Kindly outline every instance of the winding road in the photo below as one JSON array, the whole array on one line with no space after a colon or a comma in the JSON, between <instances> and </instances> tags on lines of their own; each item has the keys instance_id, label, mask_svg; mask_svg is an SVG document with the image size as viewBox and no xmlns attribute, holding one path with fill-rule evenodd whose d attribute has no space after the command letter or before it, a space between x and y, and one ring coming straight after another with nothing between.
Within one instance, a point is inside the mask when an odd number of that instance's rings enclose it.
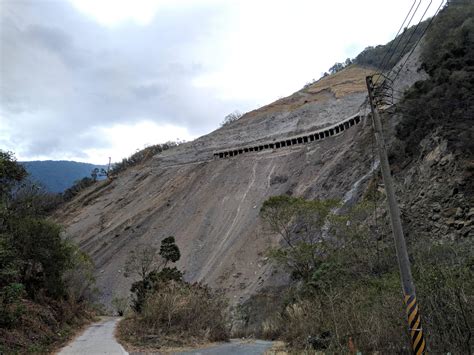
<instances>
[{"instance_id":1,"label":"winding road","mask_svg":"<svg viewBox=\"0 0 474 355\"><path fill-rule=\"evenodd\" d=\"M98 355L107 354L114 355L129 354L117 341L114 335L116 327L120 319L117 317L103 317L100 321L92 324L80 335L74 339L71 343L63 348L57 355ZM184 354L205 355L218 355L222 354L229 355L260 355L272 347L273 343L269 341L256 340L254 341L232 340L230 342L199 349L182 352L177 352L174 354L186 355ZM138 355L143 353L131 353Z\"/></svg>"},{"instance_id":2,"label":"winding road","mask_svg":"<svg viewBox=\"0 0 474 355\"><path fill-rule=\"evenodd\" d=\"M61 350L57 355L77 355L92 354L96 355L103 354L109 354L113 355L128 354L128 352L115 340L114 332L120 318L116 317L104 317L98 322L94 323L87 328L81 335L76 338L68 345Z\"/></svg>"}]
</instances>

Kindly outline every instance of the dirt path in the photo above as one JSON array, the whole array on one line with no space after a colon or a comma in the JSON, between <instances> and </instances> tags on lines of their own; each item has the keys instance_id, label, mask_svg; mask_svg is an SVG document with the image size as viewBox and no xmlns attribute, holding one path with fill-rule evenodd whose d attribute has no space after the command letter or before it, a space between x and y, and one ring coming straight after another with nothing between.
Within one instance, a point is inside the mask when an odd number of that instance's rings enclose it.
<instances>
[{"instance_id":1,"label":"dirt path","mask_svg":"<svg viewBox=\"0 0 474 355\"><path fill-rule=\"evenodd\" d=\"M61 350L57 355L62 355L103 354L112 354L116 355L123 354L128 354L120 344L115 340L114 332L117 324L120 318L114 317L104 317L101 321L94 323L90 326L79 336L68 345Z\"/></svg>"}]
</instances>

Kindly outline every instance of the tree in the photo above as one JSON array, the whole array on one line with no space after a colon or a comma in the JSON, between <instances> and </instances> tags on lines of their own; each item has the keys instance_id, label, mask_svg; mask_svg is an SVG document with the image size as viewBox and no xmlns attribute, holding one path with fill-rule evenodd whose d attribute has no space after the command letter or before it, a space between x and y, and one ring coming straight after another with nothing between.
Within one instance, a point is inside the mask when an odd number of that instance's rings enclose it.
<instances>
[{"instance_id":1,"label":"tree","mask_svg":"<svg viewBox=\"0 0 474 355\"><path fill-rule=\"evenodd\" d=\"M235 121L236 121L242 117L243 115L242 113L237 110L227 115L221 123L221 125L222 127L230 124Z\"/></svg>"},{"instance_id":2,"label":"tree","mask_svg":"<svg viewBox=\"0 0 474 355\"><path fill-rule=\"evenodd\" d=\"M183 273L175 267L167 267L169 262L175 263L180 257L180 252L173 236L169 236L161 241L160 249L147 245L141 245L130 252L125 265L125 272L124 276L128 277L135 274L139 277L139 280L133 283L131 287L131 291L133 295L132 300L132 307L136 312L140 312L148 295L157 288L160 283L165 283L171 280L178 281L182 281Z\"/></svg>"},{"instance_id":3,"label":"tree","mask_svg":"<svg viewBox=\"0 0 474 355\"><path fill-rule=\"evenodd\" d=\"M158 252L157 248L153 247L149 245L140 245L130 252L127 258L125 265L125 271L124 276L129 277L135 274L142 280L152 271L158 268L161 262Z\"/></svg>"},{"instance_id":4,"label":"tree","mask_svg":"<svg viewBox=\"0 0 474 355\"><path fill-rule=\"evenodd\" d=\"M175 239L173 236L169 236L162 241L161 244L159 253L161 257L165 260L165 264L164 267L166 267L167 263L170 262L177 262L180 258L180 251L178 247L175 243Z\"/></svg>"},{"instance_id":5,"label":"tree","mask_svg":"<svg viewBox=\"0 0 474 355\"><path fill-rule=\"evenodd\" d=\"M4 203L6 198L10 197L13 186L24 180L28 174L23 166L17 163L15 158L12 152L4 151L0 150L0 203Z\"/></svg>"},{"instance_id":6,"label":"tree","mask_svg":"<svg viewBox=\"0 0 474 355\"><path fill-rule=\"evenodd\" d=\"M333 66L329 68L329 72L332 74L334 74L344 69L344 64L342 63L336 62Z\"/></svg>"},{"instance_id":7,"label":"tree","mask_svg":"<svg viewBox=\"0 0 474 355\"><path fill-rule=\"evenodd\" d=\"M326 226L333 209L339 204L334 200L317 200L311 201L285 195L271 197L265 201L260 211L261 218L265 221L271 232L280 236L284 242L284 246L279 248L275 248L270 251L270 256L278 263L282 265L291 272L292 277L297 280L303 280L306 284L310 282L315 271L320 267L322 254L321 243Z\"/></svg>"},{"instance_id":8,"label":"tree","mask_svg":"<svg viewBox=\"0 0 474 355\"><path fill-rule=\"evenodd\" d=\"M100 172L99 168L94 168L91 172L91 176L94 182L97 181L97 177L99 176Z\"/></svg>"}]
</instances>

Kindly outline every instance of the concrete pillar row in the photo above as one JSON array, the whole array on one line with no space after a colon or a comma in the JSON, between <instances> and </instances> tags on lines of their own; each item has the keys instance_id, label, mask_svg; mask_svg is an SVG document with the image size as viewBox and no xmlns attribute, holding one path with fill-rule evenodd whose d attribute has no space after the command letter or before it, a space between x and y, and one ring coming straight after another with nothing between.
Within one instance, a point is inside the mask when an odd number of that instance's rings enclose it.
<instances>
[{"instance_id":1,"label":"concrete pillar row","mask_svg":"<svg viewBox=\"0 0 474 355\"><path fill-rule=\"evenodd\" d=\"M336 135L353 126L361 122L361 116L356 116L345 121L334 127L305 136L302 136L285 140L278 142L272 143L268 143L261 145L252 147L240 148L239 149L222 152L217 152L212 155L217 158L221 158L232 157L241 154L249 152L257 151L261 151L265 149L279 149L283 147L311 142L323 139L327 137Z\"/></svg>"}]
</instances>

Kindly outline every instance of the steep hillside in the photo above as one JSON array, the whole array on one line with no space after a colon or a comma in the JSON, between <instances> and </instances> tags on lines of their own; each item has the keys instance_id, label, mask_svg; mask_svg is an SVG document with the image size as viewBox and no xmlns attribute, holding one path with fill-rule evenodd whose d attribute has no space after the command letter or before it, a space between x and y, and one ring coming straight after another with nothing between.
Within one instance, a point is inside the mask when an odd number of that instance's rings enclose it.
<instances>
[{"instance_id":1,"label":"steep hillside","mask_svg":"<svg viewBox=\"0 0 474 355\"><path fill-rule=\"evenodd\" d=\"M285 282L285 276L274 272L268 263L265 254L273 239L264 232L258 215L262 202L270 196L283 193L311 198L340 198L349 203L361 194L372 171L371 125L367 120L365 77L371 70L353 65L334 75L326 77L306 88L269 105L248 113L237 121L196 140L161 153L145 164L128 169L112 181L105 181L86 190L59 212L56 218L67 225L67 231L85 251L91 254L97 266L98 284L103 293L103 299L107 304L115 294L127 295L132 280L123 277L123 266L128 253L140 244L158 245L163 238L174 234L183 256L180 262L188 280L199 280L224 289L235 301L242 300L263 287ZM397 84L400 90L424 76L423 72L416 71L418 64L413 61L410 72L403 72ZM219 151L237 151L234 157L219 158ZM340 123L356 117L360 118L345 126L345 130L334 128ZM270 143L289 139L291 143L278 149ZM261 150L245 151L245 147L262 146ZM305 141L302 136L319 138Z\"/></svg>"},{"instance_id":2,"label":"steep hillside","mask_svg":"<svg viewBox=\"0 0 474 355\"><path fill-rule=\"evenodd\" d=\"M21 162L28 172L32 180L44 186L48 191L58 193L62 192L73 185L74 182L84 177L89 176L94 168L103 168L104 166L95 165L91 164L72 161L29 161Z\"/></svg>"}]
</instances>

